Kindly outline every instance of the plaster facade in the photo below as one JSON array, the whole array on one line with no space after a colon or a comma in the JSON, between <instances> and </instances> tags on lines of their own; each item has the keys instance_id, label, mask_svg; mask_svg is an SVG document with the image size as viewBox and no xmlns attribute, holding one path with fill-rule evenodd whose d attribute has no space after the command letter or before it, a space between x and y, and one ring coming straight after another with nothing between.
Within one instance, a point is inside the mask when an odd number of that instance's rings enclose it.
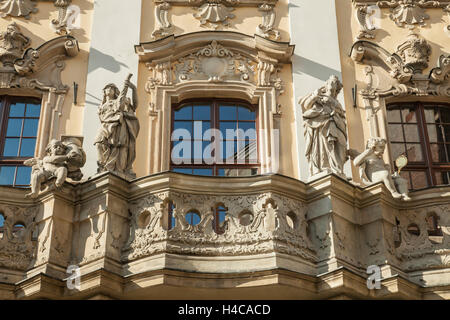
<instances>
[{"instance_id":1,"label":"plaster facade","mask_svg":"<svg viewBox=\"0 0 450 320\"><path fill-rule=\"evenodd\" d=\"M34 155L25 164L33 167L31 186L43 185L28 198L29 189L0 185L0 214L4 217L0 232L0 298L5 299L361 299L450 299L450 185L443 184L402 191L393 174L398 168L389 131L388 106L393 103L449 103L450 1L393 1L339 0L199 1L169 0L75 0L71 1L23 1L22 16L12 7L0 7L0 32L15 22L18 29L9 35L24 45L19 58L11 59L12 49L1 42L0 96L34 97L42 101ZM171 153L174 106L199 98L238 101L254 106L256 112L258 175L236 177L202 176L173 172ZM99 150L104 150L108 161L118 162L130 152L134 176L108 168L99 169ZM383 141L386 146L377 159L357 156L370 152L367 141ZM380 270L379 289L369 288L367 268L373 266ZM77 269L81 286L74 289L67 286L68 268ZM219 206L226 211L221 232L214 225ZM384 178L362 179L360 166L370 174L380 172ZM188 221L187 214L196 213L199 222ZM333 153L342 145L345 159ZM309 124L325 129L306 131ZM327 160L319 167L315 161L318 157ZM343 131L338 145L336 131ZM61 151L52 151L55 145L61 145Z\"/></svg>"}]
</instances>

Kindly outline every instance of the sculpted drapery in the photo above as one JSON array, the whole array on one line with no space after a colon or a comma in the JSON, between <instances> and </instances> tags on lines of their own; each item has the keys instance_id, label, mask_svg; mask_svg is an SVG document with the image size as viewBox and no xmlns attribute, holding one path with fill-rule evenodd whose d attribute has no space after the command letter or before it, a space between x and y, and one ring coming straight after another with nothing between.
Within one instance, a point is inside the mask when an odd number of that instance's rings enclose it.
<instances>
[{"instance_id":1,"label":"sculpted drapery","mask_svg":"<svg viewBox=\"0 0 450 320\"><path fill-rule=\"evenodd\" d=\"M128 179L137 177L131 168L136 156L136 139L138 135L140 127L135 112L138 104L136 88L130 81L131 76L130 74L125 82L124 89L120 92L116 85L112 84L107 84L103 90L103 101L98 110L101 125L94 143L97 147L98 155L98 172L111 171L123 176ZM127 97L128 87L133 90L132 101Z\"/></svg>"},{"instance_id":2,"label":"sculpted drapery","mask_svg":"<svg viewBox=\"0 0 450 320\"><path fill-rule=\"evenodd\" d=\"M303 98L299 102L303 109L304 131L306 146L306 156L309 163L311 176L327 170L344 177L343 168L344 164L347 159L347 137L345 111L337 99L337 96L342 88L342 85L336 76L331 76L324 86Z\"/></svg>"}]
</instances>

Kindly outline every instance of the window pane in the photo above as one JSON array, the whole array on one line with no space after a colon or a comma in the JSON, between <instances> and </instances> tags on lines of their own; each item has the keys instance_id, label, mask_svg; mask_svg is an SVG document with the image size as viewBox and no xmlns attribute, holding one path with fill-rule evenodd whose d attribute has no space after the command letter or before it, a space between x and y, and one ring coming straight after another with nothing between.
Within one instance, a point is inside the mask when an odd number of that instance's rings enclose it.
<instances>
[{"instance_id":1,"label":"window pane","mask_svg":"<svg viewBox=\"0 0 450 320\"><path fill-rule=\"evenodd\" d=\"M28 185L30 184L30 180L32 168L31 167L19 166L17 170L17 175L15 184L18 185L24 185L22 186Z\"/></svg>"},{"instance_id":2,"label":"window pane","mask_svg":"<svg viewBox=\"0 0 450 320\"><path fill-rule=\"evenodd\" d=\"M193 212L188 212L185 217L186 217L186 221L190 224L194 226L199 224L201 219L199 215L197 213Z\"/></svg>"},{"instance_id":3,"label":"window pane","mask_svg":"<svg viewBox=\"0 0 450 320\"><path fill-rule=\"evenodd\" d=\"M234 106L220 106L220 112L219 110L220 118L218 119L223 120L237 120L237 116L236 107Z\"/></svg>"},{"instance_id":4,"label":"window pane","mask_svg":"<svg viewBox=\"0 0 450 320\"><path fill-rule=\"evenodd\" d=\"M432 144L430 145L432 161L436 163L439 163L448 162L447 155L449 150L447 150L450 146L443 144Z\"/></svg>"},{"instance_id":5,"label":"window pane","mask_svg":"<svg viewBox=\"0 0 450 320\"><path fill-rule=\"evenodd\" d=\"M442 134L440 134L439 125L427 125L427 130L430 143L442 142ZM439 131L439 135L438 133Z\"/></svg>"},{"instance_id":6,"label":"window pane","mask_svg":"<svg viewBox=\"0 0 450 320\"><path fill-rule=\"evenodd\" d=\"M235 141L224 141L222 145L222 150L221 159L229 159L233 160L232 163L234 163L234 161L237 157L237 142Z\"/></svg>"},{"instance_id":7,"label":"window pane","mask_svg":"<svg viewBox=\"0 0 450 320\"><path fill-rule=\"evenodd\" d=\"M20 153L20 157L30 157L34 156L36 140L37 139L33 138L31 139L22 139L22 141Z\"/></svg>"},{"instance_id":8,"label":"window pane","mask_svg":"<svg viewBox=\"0 0 450 320\"><path fill-rule=\"evenodd\" d=\"M438 185L444 185L449 184L450 179L449 178L450 172L437 172L435 173L436 183Z\"/></svg>"},{"instance_id":9,"label":"window pane","mask_svg":"<svg viewBox=\"0 0 450 320\"><path fill-rule=\"evenodd\" d=\"M22 124L23 119L9 119L8 122L6 137L19 137L21 136Z\"/></svg>"},{"instance_id":10,"label":"window pane","mask_svg":"<svg viewBox=\"0 0 450 320\"><path fill-rule=\"evenodd\" d=\"M443 107L439 108L440 113L440 117L441 123L450 123L450 109L448 108L441 108Z\"/></svg>"},{"instance_id":11,"label":"window pane","mask_svg":"<svg viewBox=\"0 0 450 320\"><path fill-rule=\"evenodd\" d=\"M255 120L256 116L255 112L251 111L250 109L243 107L238 107L238 116L239 120Z\"/></svg>"},{"instance_id":12,"label":"window pane","mask_svg":"<svg viewBox=\"0 0 450 320\"><path fill-rule=\"evenodd\" d=\"M192 107L190 106L186 107L184 107L174 112L174 120L191 120L192 118Z\"/></svg>"},{"instance_id":13,"label":"window pane","mask_svg":"<svg viewBox=\"0 0 450 320\"><path fill-rule=\"evenodd\" d=\"M10 105L10 109L9 116L12 117L23 117L25 112L25 104L21 103L15 103Z\"/></svg>"},{"instance_id":14,"label":"window pane","mask_svg":"<svg viewBox=\"0 0 450 320\"><path fill-rule=\"evenodd\" d=\"M236 138L236 134L235 130L237 129L237 123L235 122L220 122L220 130L222 134L223 139L226 140L233 140ZM227 135L227 130L230 130L229 133L228 137Z\"/></svg>"},{"instance_id":15,"label":"window pane","mask_svg":"<svg viewBox=\"0 0 450 320\"><path fill-rule=\"evenodd\" d=\"M429 123L435 123L439 121L439 116L438 111L433 108L425 108L424 110L426 122Z\"/></svg>"},{"instance_id":16,"label":"window pane","mask_svg":"<svg viewBox=\"0 0 450 320\"><path fill-rule=\"evenodd\" d=\"M413 189L419 189L428 187L428 184L425 172L413 172L415 171L411 172L410 171L412 183L413 185Z\"/></svg>"},{"instance_id":17,"label":"window pane","mask_svg":"<svg viewBox=\"0 0 450 320\"><path fill-rule=\"evenodd\" d=\"M202 139L205 140L211 140L211 131L208 131L211 129L211 125L210 122L206 121L203 121L201 122L202 126Z\"/></svg>"},{"instance_id":18,"label":"window pane","mask_svg":"<svg viewBox=\"0 0 450 320\"><path fill-rule=\"evenodd\" d=\"M391 109L393 110L387 110L387 118L389 122L396 122L400 123L401 121L400 110L396 109Z\"/></svg>"},{"instance_id":19,"label":"window pane","mask_svg":"<svg viewBox=\"0 0 450 320\"><path fill-rule=\"evenodd\" d=\"M0 167L0 185L13 185L16 168L15 166L4 166Z\"/></svg>"},{"instance_id":20,"label":"window pane","mask_svg":"<svg viewBox=\"0 0 450 320\"><path fill-rule=\"evenodd\" d=\"M200 169L196 168L198 169L193 169L193 174L195 175L212 176L213 176L213 169L202 168Z\"/></svg>"},{"instance_id":21,"label":"window pane","mask_svg":"<svg viewBox=\"0 0 450 320\"><path fill-rule=\"evenodd\" d=\"M406 155L408 159L408 161L413 162L421 162L425 159L423 159L422 149L420 144L407 144L406 146L407 150L407 154Z\"/></svg>"},{"instance_id":22,"label":"window pane","mask_svg":"<svg viewBox=\"0 0 450 320\"><path fill-rule=\"evenodd\" d=\"M403 135L402 126L401 124L388 124L388 131L389 137L391 141L396 141L401 142L399 141L404 141Z\"/></svg>"},{"instance_id":23,"label":"window pane","mask_svg":"<svg viewBox=\"0 0 450 320\"><path fill-rule=\"evenodd\" d=\"M194 106L193 113L193 119L196 120L210 120L211 107L209 106Z\"/></svg>"},{"instance_id":24,"label":"window pane","mask_svg":"<svg viewBox=\"0 0 450 320\"><path fill-rule=\"evenodd\" d=\"M190 121L175 121L174 124L174 130L181 129L185 129L189 131L191 137L192 139L193 133L193 123Z\"/></svg>"},{"instance_id":25,"label":"window pane","mask_svg":"<svg viewBox=\"0 0 450 320\"><path fill-rule=\"evenodd\" d=\"M239 122L238 125L239 129L240 129L244 130L243 134L247 136L244 137L239 137L239 139L247 139L256 140L256 130L255 123L253 122Z\"/></svg>"},{"instance_id":26,"label":"window pane","mask_svg":"<svg viewBox=\"0 0 450 320\"><path fill-rule=\"evenodd\" d=\"M27 104L26 108L26 112L25 116L28 117L39 117L40 115L40 108L41 108L40 104Z\"/></svg>"},{"instance_id":27,"label":"window pane","mask_svg":"<svg viewBox=\"0 0 450 320\"><path fill-rule=\"evenodd\" d=\"M37 119L25 119L23 134L24 137L36 137L37 135L38 126L39 120Z\"/></svg>"},{"instance_id":28,"label":"window pane","mask_svg":"<svg viewBox=\"0 0 450 320\"><path fill-rule=\"evenodd\" d=\"M404 125L404 130L406 142L420 142L419 134L417 125Z\"/></svg>"},{"instance_id":29,"label":"window pane","mask_svg":"<svg viewBox=\"0 0 450 320\"><path fill-rule=\"evenodd\" d=\"M392 157L394 160L401 155L406 155L405 149L405 145L402 143L391 143L392 155Z\"/></svg>"},{"instance_id":30,"label":"window pane","mask_svg":"<svg viewBox=\"0 0 450 320\"><path fill-rule=\"evenodd\" d=\"M5 138L5 143L3 152L3 156L8 157L17 157L18 155L19 143L19 139L17 138L7 138L6 140Z\"/></svg>"},{"instance_id":31,"label":"window pane","mask_svg":"<svg viewBox=\"0 0 450 320\"><path fill-rule=\"evenodd\" d=\"M415 110L414 108L403 108L401 111L403 124L404 123L417 123Z\"/></svg>"},{"instance_id":32,"label":"window pane","mask_svg":"<svg viewBox=\"0 0 450 320\"><path fill-rule=\"evenodd\" d=\"M172 171L177 173L192 174L192 169L190 168L173 168Z\"/></svg>"}]
</instances>

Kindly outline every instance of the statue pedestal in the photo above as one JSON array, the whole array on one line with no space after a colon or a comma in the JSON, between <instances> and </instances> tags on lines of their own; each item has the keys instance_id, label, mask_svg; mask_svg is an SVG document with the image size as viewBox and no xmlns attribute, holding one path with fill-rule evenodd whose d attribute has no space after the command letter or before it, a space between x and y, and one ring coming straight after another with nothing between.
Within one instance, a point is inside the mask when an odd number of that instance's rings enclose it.
<instances>
[{"instance_id":1,"label":"statue pedestal","mask_svg":"<svg viewBox=\"0 0 450 320\"><path fill-rule=\"evenodd\" d=\"M307 181L308 183L316 180L328 175L332 173L331 169L328 168L324 170L323 171L309 177Z\"/></svg>"}]
</instances>

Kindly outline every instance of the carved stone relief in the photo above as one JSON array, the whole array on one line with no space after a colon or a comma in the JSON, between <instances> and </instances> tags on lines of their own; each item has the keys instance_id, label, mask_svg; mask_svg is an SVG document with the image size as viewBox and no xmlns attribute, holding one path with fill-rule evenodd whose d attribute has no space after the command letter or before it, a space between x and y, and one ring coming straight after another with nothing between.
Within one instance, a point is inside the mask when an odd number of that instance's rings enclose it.
<instances>
[{"instance_id":1,"label":"carved stone relief","mask_svg":"<svg viewBox=\"0 0 450 320\"><path fill-rule=\"evenodd\" d=\"M5 216L3 236L0 239L0 267L4 267L19 270L25 270L29 267L36 255L37 243L32 237L35 225L35 218L38 211L38 207L23 208L11 206L0 207L0 212Z\"/></svg>"},{"instance_id":2,"label":"carved stone relief","mask_svg":"<svg viewBox=\"0 0 450 320\"><path fill-rule=\"evenodd\" d=\"M200 25L207 28L217 29L221 27L226 27L230 25L230 20L236 16L232 13L236 7L257 7L258 11L262 12L262 22L257 28L256 33L265 38L277 40L280 38L280 32L274 28L276 16L274 10L277 0L268 0L266 1L256 0L167 0L155 0L155 12L156 24L155 29L152 33L152 37L156 39L162 38L168 36L172 29L168 17L171 6L186 6L193 7L195 11L194 17L200 21Z\"/></svg>"},{"instance_id":3,"label":"carved stone relief","mask_svg":"<svg viewBox=\"0 0 450 320\"><path fill-rule=\"evenodd\" d=\"M9 25L8 24L6 32L0 32L0 61L2 64L4 70L8 70L14 72L14 61L22 57L25 50L30 44L30 39L21 33L20 29L16 23L13 23Z\"/></svg>"},{"instance_id":4,"label":"carved stone relief","mask_svg":"<svg viewBox=\"0 0 450 320\"><path fill-rule=\"evenodd\" d=\"M30 19L30 14L37 12L36 4L34 0L4 0L0 2L0 15L3 19L8 16L19 17L23 16L26 19Z\"/></svg>"},{"instance_id":5,"label":"carved stone relief","mask_svg":"<svg viewBox=\"0 0 450 320\"><path fill-rule=\"evenodd\" d=\"M374 30L377 29L372 24L370 20L370 7L368 4L364 4L358 3L353 0L354 6L355 4L357 22L358 22L360 29L356 38L359 39L371 39L375 38Z\"/></svg>"},{"instance_id":6,"label":"carved stone relief","mask_svg":"<svg viewBox=\"0 0 450 320\"><path fill-rule=\"evenodd\" d=\"M380 8L390 8L391 10L390 18L395 22L397 26L402 27L413 28L417 25L421 26L425 25L425 20L428 20L430 18L428 14L426 14L424 9L429 8L444 8L449 4L441 1L417 0L391 0L389 1L378 1L377 4Z\"/></svg>"},{"instance_id":7,"label":"carved stone relief","mask_svg":"<svg viewBox=\"0 0 450 320\"><path fill-rule=\"evenodd\" d=\"M161 252L183 253L197 255L238 255L253 254L275 251L296 255L311 261L316 260L312 245L306 234L305 206L300 202L270 193L266 194L242 196L214 196L185 194L174 192L169 192L149 196L136 202L131 208L130 234L127 242L123 250L123 260L131 260ZM228 210L224 224L226 228L224 234L216 233L213 228L213 207L219 203L224 205ZM175 219L175 226L169 230L163 227L168 211L169 199L174 204L173 215ZM193 210L197 211L201 218L200 222L194 226L189 224L185 218L185 214ZM288 214L294 223L290 225L287 221ZM247 215L245 224L243 220L243 215Z\"/></svg>"},{"instance_id":8,"label":"carved stone relief","mask_svg":"<svg viewBox=\"0 0 450 320\"><path fill-rule=\"evenodd\" d=\"M399 230L401 234L401 243L395 250L397 258L402 262L407 271L416 270L433 267L448 267L450 264L450 226L450 221L448 215L450 208L448 204L437 205L437 206L414 210L405 212L400 218L400 226ZM429 232L429 226L426 217L432 212L438 217L439 227L442 232L441 238L439 242L434 241Z\"/></svg>"}]
</instances>

